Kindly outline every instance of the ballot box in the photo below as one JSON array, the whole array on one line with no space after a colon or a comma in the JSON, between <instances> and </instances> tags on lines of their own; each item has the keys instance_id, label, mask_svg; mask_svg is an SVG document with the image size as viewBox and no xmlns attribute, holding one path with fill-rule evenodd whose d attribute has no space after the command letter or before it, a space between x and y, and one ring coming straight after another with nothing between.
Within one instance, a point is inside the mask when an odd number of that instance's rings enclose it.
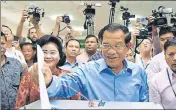
<instances>
[{"instance_id":1,"label":"ballot box","mask_svg":"<svg viewBox=\"0 0 176 110\"><path fill-rule=\"evenodd\" d=\"M75 100L51 100L50 102L52 109L163 109L161 105L159 104L155 104L152 102L121 102L105 101L105 102L103 106L90 106L89 103L90 103L89 101ZM28 105L26 105L20 109L41 109L41 107L40 100L35 102L34 102ZM99 102L94 102L97 103Z\"/></svg>"}]
</instances>

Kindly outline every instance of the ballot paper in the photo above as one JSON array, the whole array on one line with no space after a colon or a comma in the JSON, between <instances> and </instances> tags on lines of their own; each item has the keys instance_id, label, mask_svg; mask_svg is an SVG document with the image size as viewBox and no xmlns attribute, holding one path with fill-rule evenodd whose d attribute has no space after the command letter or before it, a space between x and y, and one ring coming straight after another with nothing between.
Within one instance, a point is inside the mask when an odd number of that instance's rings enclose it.
<instances>
[{"instance_id":1,"label":"ballot paper","mask_svg":"<svg viewBox=\"0 0 176 110\"><path fill-rule=\"evenodd\" d=\"M41 108L44 109L51 109L51 108L47 92L44 78L42 71L42 69L44 65L44 54L40 46L38 44L37 46L37 54L38 68L39 82L40 96L41 104Z\"/></svg>"}]
</instances>

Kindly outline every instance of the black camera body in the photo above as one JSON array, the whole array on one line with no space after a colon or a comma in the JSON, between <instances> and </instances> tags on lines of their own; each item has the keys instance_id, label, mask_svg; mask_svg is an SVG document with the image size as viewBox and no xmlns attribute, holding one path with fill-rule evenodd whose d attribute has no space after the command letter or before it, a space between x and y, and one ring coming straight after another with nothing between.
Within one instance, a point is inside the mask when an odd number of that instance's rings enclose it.
<instances>
[{"instance_id":1,"label":"black camera body","mask_svg":"<svg viewBox=\"0 0 176 110\"><path fill-rule=\"evenodd\" d=\"M152 10L152 16L155 17L154 22L153 21L154 26L161 27L167 26L168 25L167 18L165 15L167 14L171 14L173 11L173 9L171 8L166 8L162 6L160 6L159 8L158 6L158 11L154 10Z\"/></svg>"},{"instance_id":2,"label":"black camera body","mask_svg":"<svg viewBox=\"0 0 176 110\"><path fill-rule=\"evenodd\" d=\"M135 15L133 14L128 13L130 12L124 12L122 15L122 19L125 20L131 18L135 18Z\"/></svg>"},{"instance_id":3,"label":"black camera body","mask_svg":"<svg viewBox=\"0 0 176 110\"><path fill-rule=\"evenodd\" d=\"M168 22L167 23L167 18L163 16L163 14L156 11L157 10L152 10L152 15L154 18L153 25L158 27L162 27L167 26Z\"/></svg>"},{"instance_id":4,"label":"black camera body","mask_svg":"<svg viewBox=\"0 0 176 110\"><path fill-rule=\"evenodd\" d=\"M153 24L155 25L153 26L162 27L167 26L168 22L167 23L167 18L165 17L157 17L156 19L155 17Z\"/></svg>"},{"instance_id":5,"label":"black camera body","mask_svg":"<svg viewBox=\"0 0 176 110\"><path fill-rule=\"evenodd\" d=\"M87 8L83 11L84 15L89 16L94 16L95 14L95 8L92 8L92 5L87 5Z\"/></svg>"},{"instance_id":6,"label":"black camera body","mask_svg":"<svg viewBox=\"0 0 176 110\"><path fill-rule=\"evenodd\" d=\"M139 36L136 36L137 39L146 39L150 36L152 35L152 25L148 25L143 27L139 30Z\"/></svg>"},{"instance_id":7,"label":"black camera body","mask_svg":"<svg viewBox=\"0 0 176 110\"><path fill-rule=\"evenodd\" d=\"M40 20L41 16L44 17L45 11L44 13L44 9L41 9L37 7L32 7L34 8L29 8L28 11L28 15L33 15L33 17L38 23Z\"/></svg>"},{"instance_id":8,"label":"black camera body","mask_svg":"<svg viewBox=\"0 0 176 110\"><path fill-rule=\"evenodd\" d=\"M134 14L130 14L130 12L128 12L128 8L125 8L122 6L120 7L122 12L123 12L122 15L122 19L125 20L129 20L131 18L135 18L135 15Z\"/></svg>"},{"instance_id":9,"label":"black camera body","mask_svg":"<svg viewBox=\"0 0 176 110\"><path fill-rule=\"evenodd\" d=\"M62 15L62 22L63 22L67 24L71 23L70 22L70 19L68 15L64 15L63 17Z\"/></svg>"}]
</instances>

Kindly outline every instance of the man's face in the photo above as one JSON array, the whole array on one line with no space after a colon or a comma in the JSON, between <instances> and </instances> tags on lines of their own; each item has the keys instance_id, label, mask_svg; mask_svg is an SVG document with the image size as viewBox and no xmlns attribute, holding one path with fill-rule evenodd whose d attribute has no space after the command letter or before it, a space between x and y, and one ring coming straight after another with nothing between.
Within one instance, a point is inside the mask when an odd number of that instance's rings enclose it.
<instances>
[{"instance_id":1,"label":"man's face","mask_svg":"<svg viewBox=\"0 0 176 110\"><path fill-rule=\"evenodd\" d=\"M34 41L37 41L38 39L38 37L37 32L35 28L34 28L30 30L30 36L29 34L30 38Z\"/></svg>"},{"instance_id":2,"label":"man's face","mask_svg":"<svg viewBox=\"0 0 176 110\"><path fill-rule=\"evenodd\" d=\"M176 73L176 46L169 46L166 51L165 54L165 58L167 63L172 70L172 71Z\"/></svg>"},{"instance_id":3,"label":"man's face","mask_svg":"<svg viewBox=\"0 0 176 110\"><path fill-rule=\"evenodd\" d=\"M34 59L33 58L36 53L37 52L33 50L32 45L24 45L22 48L22 52L24 56L26 61L30 61Z\"/></svg>"},{"instance_id":4,"label":"man's face","mask_svg":"<svg viewBox=\"0 0 176 110\"><path fill-rule=\"evenodd\" d=\"M140 44L139 49L140 52L145 52L150 53L152 49L152 44L149 39L144 39L142 43Z\"/></svg>"},{"instance_id":5,"label":"man's face","mask_svg":"<svg viewBox=\"0 0 176 110\"><path fill-rule=\"evenodd\" d=\"M128 50L128 49L125 45L125 33L123 31L119 30L113 32L105 31L103 35L102 47L101 45L102 49L102 53L105 60L108 66L110 66L112 68L116 68L121 65L126 53Z\"/></svg>"},{"instance_id":6,"label":"man's face","mask_svg":"<svg viewBox=\"0 0 176 110\"><path fill-rule=\"evenodd\" d=\"M6 41L3 35L3 38L1 35L1 56L5 55L6 49Z\"/></svg>"},{"instance_id":7,"label":"man's face","mask_svg":"<svg viewBox=\"0 0 176 110\"><path fill-rule=\"evenodd\" d=\"M87 39L86 38L85 45L85 49L88 54L93 54L97 51L98 45L98 44L95 37L91 37Z\"/></svg>"},{"instance_id":8,"label":"man's face","mask_svg":"<svg viewBox=\"0 0 176 110\"><path fill-rule=\"evenodd\" d=\"M5 27L3 27L1 28L3 33L4 33L6 38L7 38L7 41L13 41L14 39L14 37L11 32L9 28Z\"/></svg>"},{"instance_id":9,"label":"man's face","mask_svg":"<svg viewBox=\"0 0 176 110\"><path fill-rule=\"evenodd\" d=\"M126 54L126 59L132 62L134 62L134 57L133 52L130 48Z\"/></svg>"},{"instance_id":10,"label":"man's face","mask_svg":"<svg viewBox=\"0 0 176 110\"><path fill-rule=\"evenodd\" d=\"M69 40L67 47L64 49L66 49L66 53L68 57L72 57L77 58L75 57L79 54L80 48L79 42L75 41L76 40L71 40L70 42Z\"/></svg>"},{"instance_id":11,"label":"man's face","mask_svg":"<svg viewBox=\"0 0 176 110\"><path fill-rule=\"evenodd\" d=\"M170 38L174 36L173 33L167 33L160 36L160 46L163 51L164 48L164 43Z\"/></svg>"}]
</instances>

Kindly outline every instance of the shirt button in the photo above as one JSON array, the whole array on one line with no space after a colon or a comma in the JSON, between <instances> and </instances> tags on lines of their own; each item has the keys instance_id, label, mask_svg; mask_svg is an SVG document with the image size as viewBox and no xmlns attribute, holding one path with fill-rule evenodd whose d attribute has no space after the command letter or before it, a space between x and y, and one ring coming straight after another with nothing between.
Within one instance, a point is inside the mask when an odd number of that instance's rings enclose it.
<instances>
[{"instance_id":1,"label":"shirt button","mask_svg":"<svg viewBox=\"0 0 176 110\"><path fill-rule=\"evenodd\" d=\"M116 90L117 95L119 92L119 90Z\"/></svg>"}]
</instances>

